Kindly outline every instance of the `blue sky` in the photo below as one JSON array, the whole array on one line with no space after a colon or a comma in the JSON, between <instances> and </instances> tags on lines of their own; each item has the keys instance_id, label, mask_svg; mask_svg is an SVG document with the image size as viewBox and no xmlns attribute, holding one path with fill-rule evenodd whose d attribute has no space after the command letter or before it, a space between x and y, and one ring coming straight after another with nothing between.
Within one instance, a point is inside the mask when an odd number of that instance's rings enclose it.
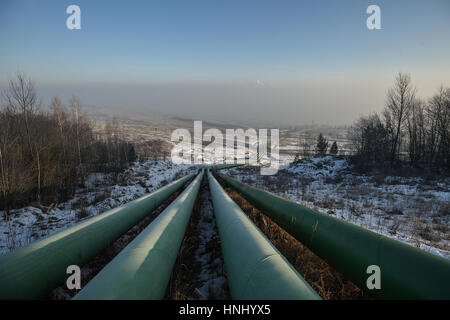
<instances>
[{"instance_id":1,"label":"blue sky","mask_svg":"<svg viewBox=\"0 0 450 320\"><path fill-rule=\"evenodd\" d=\"M17 71L25 72L47 91L55 90L64 86L84 92L90 103L108 105L117 99L103 100L95 94L95 87L108 88L129 87L133 90L146 90L147 86L153 87L174 85L174 90L184 85L184 91L191 87L223 86L228 95L230 86L241 87L264 84L267 91L278 90L273 96L288 95L300 85L305 91L312 86L320 92L319 87L328 88L344 85L350 92L355 83L366 86L359 91L373 91L375 102L369 102L367 109L377 109L383 98L382 94L390 84L398 71L408 71L424 94L429 94L441 84L450 86L450 0L413 1L407 0L285 1L216 0L204 1L92 1L0 0L0 86ZM66 25L66 7L75 3L81 7L82 30L67 30ZM366 7L371 4L380 5L382 30L367 30L366 25ZM174 112L183 107L181 103L159 97L155 110L173 107ZM152 97L141 93L142 100L130 100L131 105L152 109ZM353 112L363 100L360 96L357 100L342 101L342 105L354 105ZM287 103L299 104L297 96L287 97ZM315 98L311 93L304 103L309 104ZM198 98L187 104L203 104ZM251 109L253 104L250 100L245 103ZM218 93L217 99L223 99L222 94Z\"/></svg>"}]
</instances>

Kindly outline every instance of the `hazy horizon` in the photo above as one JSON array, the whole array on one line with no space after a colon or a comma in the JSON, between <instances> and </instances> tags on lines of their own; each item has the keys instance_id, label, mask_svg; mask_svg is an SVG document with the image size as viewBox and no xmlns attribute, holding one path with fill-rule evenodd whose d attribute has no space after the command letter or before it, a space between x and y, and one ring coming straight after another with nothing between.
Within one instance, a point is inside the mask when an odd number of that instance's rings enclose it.
<instances>
[{"instance_id":1,"label":"hazy horizon","mask_svg":"<svg viewBox=\"0 0 450 320\"><path fill-rule=\"evenodd\" d=\"M257 1L212 3L207 1L127 2L77 1L82 13L81 30L67 30L65 23L67 18L66 9L74 1L48 1L21 0L1 2L0 7L0 87L4 88L9 78L19 71L24 72L36 82L39 94L47 104L52 96L57 95L67 100L72 93L79 95L86 105L120 111L159 113L191 119L246 123L273 123L277 125L299 125L313 122L334 125L349 125L360 115L383 109L386 93L398 72L410 73L419 97L431 97L441 85L450 87L450 42L446 41L450 28L450 2L445 0L425 1L347 1L342 3L319 1ZM382 30L366 29L366 7L371 4L380 5Z\"/></svg>"}]
</instances>

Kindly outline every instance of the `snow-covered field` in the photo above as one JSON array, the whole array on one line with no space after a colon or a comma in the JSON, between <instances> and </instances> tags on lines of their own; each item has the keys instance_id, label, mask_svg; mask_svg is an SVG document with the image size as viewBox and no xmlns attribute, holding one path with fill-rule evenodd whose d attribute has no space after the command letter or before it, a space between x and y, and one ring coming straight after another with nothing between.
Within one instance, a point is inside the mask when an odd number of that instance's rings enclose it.
<instances>
[{"instance_id":1,"label":"snow-covered field","mask_svg":"<svg viewBox=\"0 0 450 320\"><path fill-rule=\"evenodd\" d=\"M88 217L94 216L150 193L181 176L192 172L196 169L190 165L173 165L171 159L158 158L135 163L115 180L111 175L98 173L90 175L85 184L85 188L79 189L70 201L45 207L41 206L37 207L30 206L15 210L11 210L9 214L9 221L5 221L5 211L0 211L0 254L4 254L13 249L21 247L39 239L69 227Z\"/></svg>"},{"instance_id":2,"label":"snow-covered field","mask_svg":"<svg viewBox=\"0 0 450 320\"><path fill-rule=\"evenodd\" d=\"M261 176L257 167L240 167L224 170L224 172L244 182L284 197L321 212L347 221L373 231L404 242L450 260L450 178L446 177L434 180L428 180L418 177L384 176L380 175L374 176L358 174L353 171L346 158L334 158L330 156L318 158L306 159L295 164L289 165L280 170L276 176Z\"/></svg>"}]
</instances>

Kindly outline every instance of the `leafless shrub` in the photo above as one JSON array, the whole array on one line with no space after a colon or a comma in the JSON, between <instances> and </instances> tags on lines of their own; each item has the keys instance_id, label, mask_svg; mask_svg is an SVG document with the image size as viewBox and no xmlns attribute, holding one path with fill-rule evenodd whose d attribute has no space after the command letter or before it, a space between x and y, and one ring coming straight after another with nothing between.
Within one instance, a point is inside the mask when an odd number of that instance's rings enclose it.
<instances>
[{"instance_id":1,"label":"leafless shrub","mask_svg":"<svg viewBox=\"0 0 450 320\"><path fill-rule=\"evenodd\" d=\"M391 229L391 233L392 235L396 235L400 226L400 224L401 224L399 220L394 220L394 222L390 229Z\"/></svg>"},{"instance_id":2,"label":"leafless shrub","mask_svg":"<svg viewBox=\"0 0 450 320\"><path fill-rule=\"evenodd\" d=\"M373 202L368 200L365 200L362 206L365 208L372 208L373 206Z\"/></svg>"},{"instance_id":3,"label":"leafless shrub","mask_svg":"<svg viewBox=\"0 0 450 320\"><path fill-rule=\"evenodd\" d=\"M90 213L89 210L85 207L83 207L79 210L78 210L76 215L78 220L81 220L88 217L89 215L90 217Z\"/></svg>"},{"instance_id":4,"label":"leafless shrub","mask_svg":"<svg viewBox=\"0 0 450 320\"><path fill-rule=\"evenodd\" d=\"M450 203L445 203L441 205L439 210L438 215L442 217L449 216L450 214Z\"/></svg>"},{"instance_id":5,"label":"leafless shrub","mask_svg":"<svg viewBox=\"0 0 450 320\"><path fill-rule=\"evenodd\" d=\"M392 215L403 215L403 211L397 206L394 206L390 211L389 213Z\"/></svg>"},{"instance_id":6,"label":"leafless shrub","mask_svg":"<svg viewBox=\"0 0 450 320\"><path fill-rule=\"evenodd\" d=\"M425 226L425 227L420 229L418 233L422 238L431 242L438 242L440 241L440 237L435 234L430 226Z\"/></svg>"},{"instance_id":7,"label":"leafless shrub","mask_svg":"<svg viewBox=\"0 0 450 320\"><path fill-rule=\"evenodd\" d=\"M352 202L349 207L349 211L353 214L352 215L359 217L362 213L360 208L353 202Z\"/></svg>"},{"instance_id":8,"label":"leafless shrub","mask_svg":"<svg viewBox=\"0 0 450 320\"><path fill-rule=\"evenodd\" d=\"M107 191L104 191L96 193L94 198L91 204L95 204L99 202L103 201L111 196L111 193Z\"/></svg>"},{"instance_id":9,"label":"leafless shrub","mask_svg":"<svg viewBox=\"0 0 450 320\"><path fill-rule=\"evenodd\" d=\"M333 177L329 177L329 176L325 178L325 182L328 184L338 184L343 182L343 178L341 174L339 174Z\"/></svg>"},{"instance_id":10,"label":"leafless shrub","mask_svg":"<svg viewBox=\"0 0 450 320\"><path fill-rule=\"evenodd\" d=\"M17 230L17 226L10 221L7 222L8 230L6 236L6 247L7 247L10 252L20 246L20 239L18 239Z\"/></svg>"},{"instance_id":11,"label":"leafless shrub","mask_svg":"<svg viewBox=\"0 0 450 320\"><path fill-rule=\"evenodd\" d=\"M434 230L438 231L439 232L443 233L443 234L448 236L449 235L449 231L450 229L448 225L444 223L442 223L442 220L438 218L434 218L433 221L435 223Z\"/></svg>"},{"instance_id":12,"label":"leafless shrub","mask_svg":"<svg viewBox=\"0 0 450 320\"><path fill-rule=\"evenodd\" d=\"M329 209L333 208L335 203L334 199L328 197L324 197L324 198L320 200L315 202L316 205L322 208Z\"/></svg>"},{"instance_id":13,"label":"leafless shrub","mask_svg":"<svg viewBox=\"0 0 450 320\"><path fill-rule=\"evenodd\" d=\"M303 196L303 200L307 202L314 202L315 200L314 196L313 196L310 194L304 194Z\"/></svg>"}]
</instances>

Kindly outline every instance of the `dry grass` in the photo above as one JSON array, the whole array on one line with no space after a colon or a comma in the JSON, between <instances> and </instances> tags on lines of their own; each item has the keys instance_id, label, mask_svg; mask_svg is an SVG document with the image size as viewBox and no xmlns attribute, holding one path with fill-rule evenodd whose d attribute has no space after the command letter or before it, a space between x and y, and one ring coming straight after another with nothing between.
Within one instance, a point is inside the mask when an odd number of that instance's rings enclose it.
<instances>
[{"instance_id":1,"label":"dry grass","mask_svg":"<svg viewBox=\"0 0 450 320\"><path fill-rule=\"evenodd\" d=\"M203 282L198 280L201 272L201 263L195 258L195 253L199 246L200 240L199 231L197 227L200 219L201 203L210 199L204 198L210 194L203 192L209 186L205 175L191 216L191 218L185 234L169 283L164 299L172 300L203 299L216 299L215 292L210 291L206 297L202 295L198 289L203 285ZM223 259L220 241L218 238L213 238L207 245L211 263L217 258ZM225 282L224 292L228 293L228 299L230 299L229 290Z\"/></svg>"},{"instance_id":2,"label":"dry grass","mask_svg":"<svg viewBox=\"0 0 450 320\"><path fill-rule=\"evenodd\" d=\"M350 281L346 279L338 272L328 265L325 261L320 258L281 228L270 219L254 207L234 190L227 188L226 190L231 197L242 209L256 225L269 239L274 245L287 259L321 297L326 300L359 299L370 299L369 296L356 286Z\"/></svg>"}]
</instances>

